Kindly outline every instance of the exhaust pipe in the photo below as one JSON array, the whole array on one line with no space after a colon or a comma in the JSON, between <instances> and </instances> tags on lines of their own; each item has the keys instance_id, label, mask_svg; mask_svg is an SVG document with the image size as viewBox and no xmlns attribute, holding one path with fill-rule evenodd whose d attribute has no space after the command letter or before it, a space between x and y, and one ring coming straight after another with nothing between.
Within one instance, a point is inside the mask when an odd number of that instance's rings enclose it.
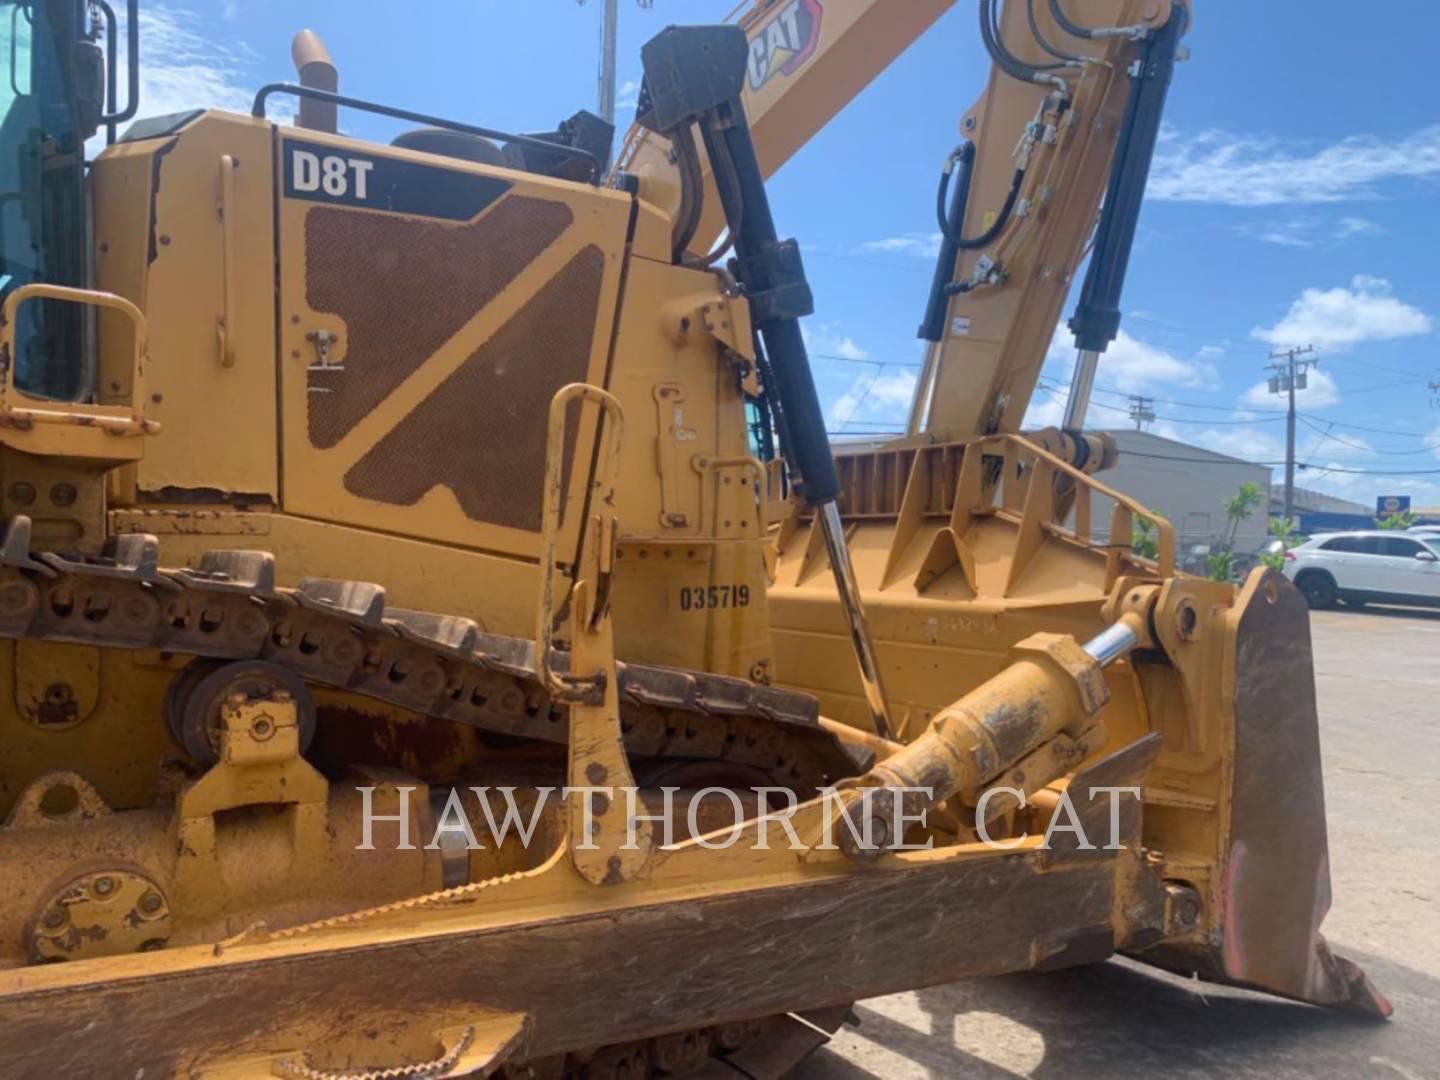
<instances>
[{"instance_id":1,"label":"exhaust pipe","mask_svg":"<svg viewBox=\"0 0 1440 1080\"><path fill-rule=\"evenodd\" d=\"M314 31L303 28L292 39L292 59L298 74L300 86L334 93L338 92L338 72L324 43ZM338 130L337 107L333 102L320 101L302 97L299 102L299 110L295 126L335 134Z\"/></svg>"}]
</instances>

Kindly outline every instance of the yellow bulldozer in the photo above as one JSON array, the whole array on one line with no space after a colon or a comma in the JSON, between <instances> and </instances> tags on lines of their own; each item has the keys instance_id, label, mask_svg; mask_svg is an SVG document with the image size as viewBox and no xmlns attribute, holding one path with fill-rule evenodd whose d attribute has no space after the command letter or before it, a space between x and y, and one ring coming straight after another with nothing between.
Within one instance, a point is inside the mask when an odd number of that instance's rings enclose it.
<instances>
[{"instance_id":1,"label":"yellow bulldozer","mask_svg":"<svg viewBox=\"0 0 1440 1080\"><path fill-rule=\"evenodd\" d=\"M1169 523L1096 480L1114 446L1082 429L1089 377L1119 323L1118 295L1161 110L1191 11L1181 0L979 0L980 32L995 65L945 164L936 207L942 247L925 313L926 361L906 437L831 453L800 326L814 306L798 244L778 234L763 181L951 5L950 0L771 0L744 6L728 25L668 28L647 44L637 122L611 165L612 126L583 111L543 133L506 133L345 95L318 36L297 36L298 82L261 87L248 117L207 108L138 120L140 13L95 0L4 0L10 70L0 131L0 516L0 1076L527 1077L780 1076L840 1026L854 1000L979 974L1083 965L1123 953L1159 967L1309 1002L1388 1014L1386 1001L1318 933L1330 896L1306 605L1279 575L1258 570L1239 588L1178 574ZM1019 433L1071 277L1094 246L1075 319L1081 371L1064 428ZM415 125L385 146L338 133L342 107ZM1141 518L1157 527L1154 559L1131 545ZM267 117L277 98L299 100L294 125Z\"/></svg>"}]
</instances>

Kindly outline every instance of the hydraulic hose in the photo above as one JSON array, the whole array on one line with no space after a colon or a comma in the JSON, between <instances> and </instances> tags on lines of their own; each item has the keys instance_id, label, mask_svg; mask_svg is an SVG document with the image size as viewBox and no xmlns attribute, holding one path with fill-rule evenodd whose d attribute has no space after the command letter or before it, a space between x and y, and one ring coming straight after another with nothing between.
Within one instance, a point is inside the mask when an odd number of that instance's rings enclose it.
<instances>
[{"instance_id":1,"label":"hydraulic hose","mask_svg":"<svg viewBox=\"0 0 1440 1080\"><path fill-rule=\"evenodd\" d=\"M1016 58L1000 41L998 33L998 24L992 24L995 0L979 0L979 12L982 41L996 66L1016 80L1055 88L1068 100L1071 87L1065 80L1050 72L1054 69L1076 66L1068 63L1056 63L1044 65L1028 65Z\"/></svg>"},{"instance_id":2,"label":"hydraulic hose","mask_svg":"<svg viewBox=\"0 0 1440 1080\"><path fill-rule=\"evenodd\" d=\"M1057 59L1074 63L1083 64L1085 60L1081 56L1064 52L1058 49L1047 40L1040 29L1035 12L1035 0L1026 0L1026 8L1027 18L1032 35L1041 48L1048 54Z\"/></svg>"},{"instance_id":3,"label":"hydraulic hose","mask_svg":"<svg viewBox=\"0 0 1440 1080\"><path fill-rule=\"evenodd\" d=\"M937 219L943 238L956 246L960 250L973 250L987 246L995 241L1008 223L1016 204L1026 173L1025 167L1017 167L1009 190L1000 210L991 226L978 236L966 238L961 235L964 214L962 205L959 213L953 217L956 224L952 227L951 215L947 202L952 173L957 165L962 169L962 177L958 183L956 199L959 204L962 194L967 202L972 177L975 145L967 140L952 152L942 173L937 192Z\"/></svg>"},{"instance_id":4,"label":"hydraulic hose","mask_svg":"<svg viewBox=\"0 0 1440 1080\"><path fill-rule=\"evenodd\" d=\"M699 226L703 208L700 195L704 180L692 131L689 127L683 127L672 133L672 143L681 177L680 193L681 199L672 228L672 261L677 263L681 261Z\"/></svg>"},{"instance_id":5,"label":"hydraulic hose","mask_svg":"<svg viewBox=\"0 0 1440 1080\"><path fill-rule=\"evenodd\" d=\"M1059 0L1049 0L1050 9L1057 24L1069 35L1084 39L1093 39L1094 31L1071 21L1061 7Z\"/></svg>"},{"instance_id":6,"label":"hydraulic hose","mask_svg":"<svg viewBox=\"0 0 1440 1080\"><path fill-rule=\"evenodd\" d=\"M1087 28L1071 21L1062 8L1059 0L1049 0L1050 9L1057 24L1069 35L1087 40L1121 36L1138 40L1148 31L1143 24L1127 27Z\"/></svg>"},{"instance_id":7,"label":"hydraulic hose","mask_svg":"<svg viewBox=\"0 0 1440 1080\"><path fill-rule=\"evenodd\" d=\"M1003 56L1007 64L1007 73L1011 69L1033 73L1075 66L1068 62L1049 62L1037 64L1023 61L1010 50L1006 44L1000 29L998 14L998 0L984 0L985 16L990 33L990 40L994 43L996 52L991 56Z\"/></svg>"}]
</instances>

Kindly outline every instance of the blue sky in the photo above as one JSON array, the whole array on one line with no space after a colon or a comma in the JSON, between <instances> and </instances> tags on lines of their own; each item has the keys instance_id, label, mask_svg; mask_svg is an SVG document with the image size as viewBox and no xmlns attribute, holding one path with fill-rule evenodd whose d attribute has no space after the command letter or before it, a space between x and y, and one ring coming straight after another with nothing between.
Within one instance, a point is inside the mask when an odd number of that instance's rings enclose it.
<instances>
[{"instance_id":1,"label":"blue sky","mask_svg":"<svg viewBox=\"0 0 1440 1080\"><path fill-rule=\"evenodd\" d=\"M1367 10L1336 0L1198 0L1189 61L1178 68L1126 289L1124 335L1102 360L1091 426L1126 426L1126 393L1157 398L1155 432L1267 463L1283 459L1284 423L1261 383L1271 348L1314 343L1321 362L1301 400L1298 483L1371 503L1377 494L1412 494L1417 504L1440 505L1440 413L1427 383L1439 379L1440 122L1430 75L1440 10L1431 0L1395 0ZM815 360L816 376L833 426L868 432L902 421L920 350L914 338L932 265L934 183L960 116L983 86L989 64L978 39L973 0L962 0L774 178L770 191L781 232L801 239L818 305L808 329L813 351L841 359ZM145 114L204 104L245 110L256 85L290 77L289 36L306 25L322 34L341 70L342 89L363 97L504 129L539 130L595 101L599 9L570 0L417 0L401 5L370 0L189 0L145 7ZM621 0L621 125L631 118L640 44L669 22L714 21L729 13L730 0L654 0L653 11ZM1068 386L1070 349L1057 339L1041 385ZM358 137L388 140L396 127L352 112L341 121ZM1059 415L1058 396L1040 391L1029 419L1052 423Z\"/></svg>"}]
</instances>

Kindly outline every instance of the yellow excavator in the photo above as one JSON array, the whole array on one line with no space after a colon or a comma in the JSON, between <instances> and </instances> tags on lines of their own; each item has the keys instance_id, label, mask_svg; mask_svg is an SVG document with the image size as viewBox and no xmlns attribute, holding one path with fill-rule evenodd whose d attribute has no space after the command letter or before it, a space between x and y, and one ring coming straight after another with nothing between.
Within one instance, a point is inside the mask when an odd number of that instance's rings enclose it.
<instances>
[{"instance_id":1,"label":"yellow excavator","mask_svg":"<svg viewBox=\"0 0 1440 1080\"><path fill-rule=\"evenodd\" d=\"M1280 576L1259 571L1239 588L1177 574L1171 526L1094 478L1114 448L1083 431L1084 377L1117 329L1119 287L1159 116L1190 8L1179 0L979 0L980 30L995 66L939 186L940 256L921 331L929 349L907 438L832 457L799 324L814 306L798 244L778 235L763 180L951 5L941 0L781 0L745 6L730 25L668 28L646 45L637 126L610 167L611 127L582 111L544 134L501 132L345 95L317 36L296 37L297 83L261 87L249 117L205 108L139 120L139 0L5 0L9 71L0 130L0 639L0 1073L5 1076L558 1077L781 1076L841 1025L852 1001L977 974L1063 968L1126 954L1156 966L1322 1005L1388 1015L1389 1005L1318 933L1330 896L1306 605ZM1091 241L1095 247L1074 320L1083 373L1064 429L1018 434L1061 303ZM384 146L338 133L341 107L417 125ZM1136 519L1156 522L1157 558L1131 550ZM266 117L277 97L299 99L294 126Z\"/></svg>"}]
</instances>

